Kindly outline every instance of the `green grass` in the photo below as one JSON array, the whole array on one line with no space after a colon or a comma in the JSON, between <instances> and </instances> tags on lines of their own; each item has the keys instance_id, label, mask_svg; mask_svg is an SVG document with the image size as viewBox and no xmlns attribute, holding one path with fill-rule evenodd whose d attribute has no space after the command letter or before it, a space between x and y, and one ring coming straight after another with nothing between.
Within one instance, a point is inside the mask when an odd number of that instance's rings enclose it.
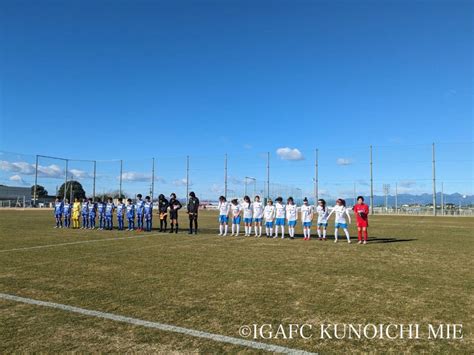
<instances>
[{"instance_id":1,"label":"green grass","mask_svg":"<svg viewBox=\"0 0 474 355\"><path fill-rule=\"evenodd\" d=\"M474 218L395 217L372 216L368 245L313 241L234 237L221 238L216 236L216 216L209 211L200 216L201 233L197 237L184 234L154 234L143 238L66 245L49 248L0 252L0 292L186 327L239 338L238 329L243 324L347 323L463 323L464 340L319 340L317 330L313 339L279 339L258 341L323 353L390 351L473 353L473 284ZM183 352L196 351L208 353L254 351L241 347L35 306L0 300L0 352L27 351L61 352L68 351L104 351ZM0 250L132 235L137 233L108 231L56 230L51 211L23 211L1 210L0 215ZM180 226L185 227L187 221L183 213ZM351 225L351 236L357 235Z\"/></svg>"}]
</instances>

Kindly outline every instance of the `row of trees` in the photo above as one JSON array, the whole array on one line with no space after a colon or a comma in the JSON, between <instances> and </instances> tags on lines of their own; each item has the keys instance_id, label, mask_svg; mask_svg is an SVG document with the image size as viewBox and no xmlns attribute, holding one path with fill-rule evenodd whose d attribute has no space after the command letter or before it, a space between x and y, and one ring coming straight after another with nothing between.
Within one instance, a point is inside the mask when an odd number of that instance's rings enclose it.
<instances>
[{"instance_id":1,"label":"row of trees","mask_svg":"<svg viewBox=\"0 0 474 355\"><path fill-rule=\"evenodd\" d=\"M56 196L63 200L65 189L67 193L66 198L69 198L71 195L74 198L82 199L86 197L86 193L83 187L80 182L73 180L66 182L66 185L64 182L59 188ZM97 194L97 197L101 197L102 199L106 199L110 197L114 198L118 198L120 197L125 198L123 192L120 196L119 191L113 191L101 194ZM44 198L48 196L48 192L43 185L36 185L36 190L37 198ZM35 190L34 184L31 188L31 195L34 196Z\"/></svg>"}]
</instances>

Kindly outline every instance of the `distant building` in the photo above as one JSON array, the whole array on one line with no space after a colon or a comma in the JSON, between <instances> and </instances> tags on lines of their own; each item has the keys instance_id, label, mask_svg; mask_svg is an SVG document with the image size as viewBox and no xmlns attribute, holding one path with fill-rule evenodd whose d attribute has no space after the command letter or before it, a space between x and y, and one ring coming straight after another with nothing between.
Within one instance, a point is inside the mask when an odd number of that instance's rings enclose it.
<instances>
[{"instance_id":1,"label":"distant building","mask_svg":"<svg viewBox=\"0 0 474 355\"><path fill-rule=\"evenodd\" d=\"M22 187L10 186L0 185L0 199L1 201L10 200L24 199L28 201L30 201L32 197L31 191L31 187Z\"/></svg>"},{"instance_id":2,"label":"distant building","mask_svg":"<svg viewBox=\"0 0 474 355\"><path fill-rule=\"evenodd\" d=\"M24 207L30 205L32 196L31 191L31 187L21 187L0 185L0 207Z\"/></svg>"}]
</instances>

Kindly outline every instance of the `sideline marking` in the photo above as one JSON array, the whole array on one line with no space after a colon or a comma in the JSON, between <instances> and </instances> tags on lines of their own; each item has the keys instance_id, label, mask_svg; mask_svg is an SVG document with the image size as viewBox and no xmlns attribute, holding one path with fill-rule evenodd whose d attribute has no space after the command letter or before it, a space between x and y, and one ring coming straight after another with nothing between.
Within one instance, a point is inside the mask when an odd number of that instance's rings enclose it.
<instances>
[{"instance_id":1,"label":"sideline marking","mask_svg":"<svg viewBox=\"0 0 474 355\"><path fill-rule=\"evenodd\" d=\"M143 234L145 235L130 236L126 237L122 237L108 238L88 240L72 242L62 243L51 244L35 246L20 248L8 249L4 250L0 250L0 253L6 252L17 251L36 249L46 248L60 246L80 244L87 243L99 242L103 241L116 240L133 239L142 238L150 236L155 236L160 234Z\"/></svg>"},{"instance_id":2,"label":"sideline marking","mask_svg":"<svg viewBox=\"0 0 474 355\"><path fill-rule=\"evenodd\" d=\"M139 326L188 335L190 336L212 340L217 342L226 343L273 352L293 354L313 354L313 353L291 348L253 341L217 334L166 324L157 322L153 322L104 312L91 310L62 304L31 299L8 294L0 293L0 299L41 306L89 316L121 322Z\"/></svg>"}]
</instances>

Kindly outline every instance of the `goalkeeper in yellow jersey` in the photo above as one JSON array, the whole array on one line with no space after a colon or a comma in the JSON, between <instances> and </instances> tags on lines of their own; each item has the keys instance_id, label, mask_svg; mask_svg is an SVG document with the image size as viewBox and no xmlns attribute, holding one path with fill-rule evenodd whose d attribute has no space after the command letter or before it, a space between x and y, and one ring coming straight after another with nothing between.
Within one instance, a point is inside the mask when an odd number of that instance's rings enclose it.
<instances>
[{"instance_id":1,"label":"goalkeeper in yellow jersey","mask_svg":"<svg viewBox=\"0 0 474 355\"><path fill-rule=\"evenodd\" d=\"M79 227L79 221L81 209L81 203L80 203L78 198L75 198L74 201L72 211L72 215L73 227L74 229L78 229Z\"/></svg>"}]
</instances>

